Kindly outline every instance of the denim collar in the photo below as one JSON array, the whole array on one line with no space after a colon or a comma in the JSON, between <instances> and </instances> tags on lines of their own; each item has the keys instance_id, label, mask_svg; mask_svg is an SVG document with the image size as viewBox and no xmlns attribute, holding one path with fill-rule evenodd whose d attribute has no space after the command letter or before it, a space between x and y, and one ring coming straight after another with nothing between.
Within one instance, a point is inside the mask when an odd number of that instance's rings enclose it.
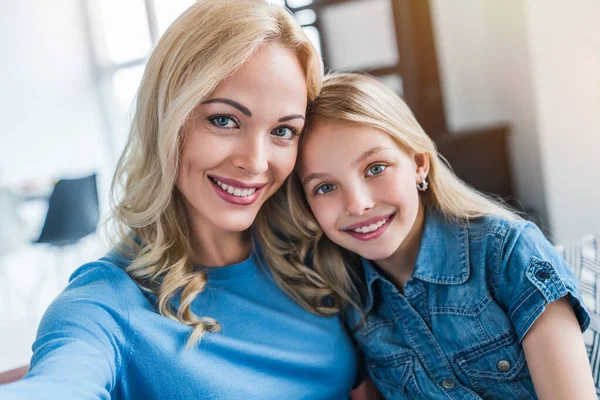
<instances>
[{"instance_id":1,"label":"denim collar","mask_svg":"<svg viewBox=\"0 0 600 400\"><path fill-rule=\"evenodd\" d=\"M465 283L470 275L468 230L466 223L451 220L434 210L428 209L425 212L425 220L420 247L412 277L430 283L448 285L455 285ZM368 291L368 297L365 303L365 312L369 312L373 301L372 285L377 280L382 278L381 274L375 269L373 263L361 257Z\"/></svg>"}]
</instances>

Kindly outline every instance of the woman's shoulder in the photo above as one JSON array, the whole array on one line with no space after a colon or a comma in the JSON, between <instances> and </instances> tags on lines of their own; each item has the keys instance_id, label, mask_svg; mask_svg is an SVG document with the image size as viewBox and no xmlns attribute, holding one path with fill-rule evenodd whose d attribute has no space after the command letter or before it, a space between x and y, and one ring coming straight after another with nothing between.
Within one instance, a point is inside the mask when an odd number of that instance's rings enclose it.
<instances>
[{"instance_id":1,"label":"woman's shoulder","mask_svg":"<svg viewBox=\"0 0 600 400\"><path fill-rule=\"evenodd\" d=\"M136 282L129 276L125 270L126 264L122 259L110 254L96 260L85 264L76 269L70 277L68 285L60 296L63 300L70 299L86 300L98 302L100 304L109 305L113 308L119 309L123 309L127 308L127 304L134 304L136 299L144 299L143 292Z\"/></svg>"}]
</instances>

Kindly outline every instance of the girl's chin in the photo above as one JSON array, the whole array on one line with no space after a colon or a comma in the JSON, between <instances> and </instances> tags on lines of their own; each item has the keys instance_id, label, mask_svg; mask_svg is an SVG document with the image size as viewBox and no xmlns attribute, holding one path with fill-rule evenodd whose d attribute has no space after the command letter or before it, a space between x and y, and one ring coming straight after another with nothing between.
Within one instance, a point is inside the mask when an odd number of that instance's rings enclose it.
<instances>
[{"instance_id":1,"label":"girl's chin","mask_svg":"<svg viewBox=\"0 0 600 400\"><path fill-rule=\"evenodd\" d=\"M375 261L378 260L383 260L387 259L392 256L393 252L372 251L373 252L367 251L360 252L362 253L357 252L361 257L366 259Z\"/></svg>"},{"instance_id":2,"label":"girl's chin","mask_svg":"<svg viewBox=\"0 0 600 400\"><path fill-rule=\"evenodd\" d=\"M372 260L384 260L392 256L394 252L390 250L386 249L382 249L376 245L371 245L369 249L364 247L369 247L369 245L365 246L353 246L352 248L348 246L341 246L365 259Z\"/></svg>"}]
</instances>

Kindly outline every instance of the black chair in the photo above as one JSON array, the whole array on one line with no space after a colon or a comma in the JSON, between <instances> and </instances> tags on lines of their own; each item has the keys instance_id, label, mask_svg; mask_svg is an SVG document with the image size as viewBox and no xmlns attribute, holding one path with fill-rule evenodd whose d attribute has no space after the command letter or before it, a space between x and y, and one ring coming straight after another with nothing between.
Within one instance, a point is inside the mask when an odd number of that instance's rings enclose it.
<instances>
[{"instance_id":1,"label":"black chair","mask_svg":"<svg viewBox=\"0 0 600 400\"><path fill-rule=\"evenodd\" d=\"M50 198L48 211L40 237L33 243L44 243L60 247L76 243L80 239L96 231L99 219L99 204L96 179L96 174L76 179L62 179L57 182Z\"/></svg>"}]
</instances>

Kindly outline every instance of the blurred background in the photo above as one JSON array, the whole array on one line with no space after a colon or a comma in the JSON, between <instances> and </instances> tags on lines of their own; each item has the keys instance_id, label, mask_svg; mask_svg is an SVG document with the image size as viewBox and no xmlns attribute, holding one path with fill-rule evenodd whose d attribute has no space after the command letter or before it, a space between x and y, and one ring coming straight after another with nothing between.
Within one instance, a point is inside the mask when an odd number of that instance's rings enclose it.
<instances>
[{"instance_id":1,"label":"blurred background","mask_svg":"<svg viewBox=\"0 0 600 400\"><path fill-rule=\"evenodd\" d=\"M481 190L500 196L541 226L554 244L567 243L600 230L600 0L337 0L272 0L292 11L320 52L327 70L352 70L372 73L402 95L460 178ZM68 275L79 265L103 254L107 247L96 231L108 211L108 189L112 173L128 134L133 100L150 51L167 27L193 0L4 0L0 1L0 245L0 371L27 364L37 325L46 307L67 283Z\"/></svg>"}]
</instances>

